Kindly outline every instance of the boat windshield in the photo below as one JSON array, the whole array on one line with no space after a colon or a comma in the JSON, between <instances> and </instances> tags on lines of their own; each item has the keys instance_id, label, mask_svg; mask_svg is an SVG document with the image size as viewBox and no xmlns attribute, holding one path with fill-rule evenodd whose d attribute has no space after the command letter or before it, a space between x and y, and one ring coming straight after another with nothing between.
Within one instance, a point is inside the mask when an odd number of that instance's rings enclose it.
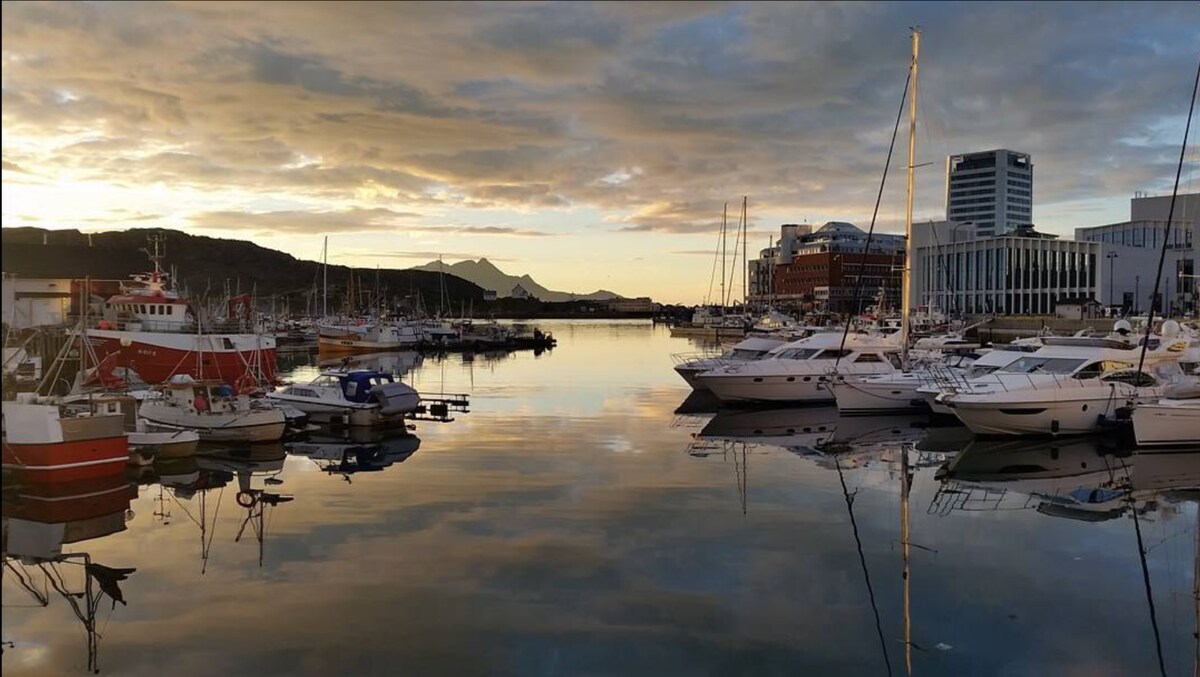
<instances>
[{"instance_id":1,"label":"boat windshield","mask_svg":"<svg viewBox=\"0 0 1200 677\"><path fill-rule=\"evenodd\" d=\"M1086 359L1066 358L1051 358L1030 356L1021 358L1000 370L1005 373L1035 373L1070 374L1086 362Z\"/></svg>"},{"instance_id":2,"label":"boat windshield","mask_svg":"<svg viewBox=\"0 0 1200 677\"><path fill-rule=\"evenodd\" d=\"M757 359L766 353L766 351L743 349L733 349L728 358L738 360L750 360Z\"/></svg>"},{"instance_id":3,"label":"boat windshield","mask_svg":"<svg viewBox=\"0 0 1200 677\"><path fill-rule=\"evenodd\" d=\"M339 381L336 376L326 375L321 375L309 385L320 387L340 387Z\"/></svg>"},{"instance_id":4,"label":"boat windshield","mask_svg":"<svg viewBox=\"0 0 1200 677\"><path fill-rule=\"evenodd\" d=\"M819 353L819 349L794 348L781 351L775 355L776 359L807 360Z\"/></svg>"},{"instance_id":5,"label":"boat windshield","mask_svg":"<svg viewBox=\"0 0 1200 677\"><path fill-rule=\"evenodd\" d=\"M964 377L968 379L975 378L989 374L997 370L1000 367L985 365L972 365Z\"/></svg>"}]
</instances>

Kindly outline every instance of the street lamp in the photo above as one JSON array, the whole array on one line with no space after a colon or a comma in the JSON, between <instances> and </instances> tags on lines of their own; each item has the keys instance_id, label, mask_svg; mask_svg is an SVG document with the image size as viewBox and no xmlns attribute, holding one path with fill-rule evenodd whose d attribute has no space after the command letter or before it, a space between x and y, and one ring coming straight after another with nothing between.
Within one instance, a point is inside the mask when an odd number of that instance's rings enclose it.
<instances>
[{"instance_id":1,"label":"street lamp","mask_svg":"<svg viewBox=\"0 0 1200 677\"><path fill-rule=\"evenodd\" d=\"M1110 263L1109 290L1110 308L1114 300L1113 299L1114 267L1115 259L1119 257L1118 253L1114 251L1107 251L1106 256Z\"/></svg>"}]
</instances>

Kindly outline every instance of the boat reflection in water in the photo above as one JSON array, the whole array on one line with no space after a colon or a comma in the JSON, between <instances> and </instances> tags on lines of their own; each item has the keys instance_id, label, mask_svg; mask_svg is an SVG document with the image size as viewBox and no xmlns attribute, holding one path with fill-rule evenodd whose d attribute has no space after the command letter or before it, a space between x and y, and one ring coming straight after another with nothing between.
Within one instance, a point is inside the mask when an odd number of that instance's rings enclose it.
<instances>
[{"instance_id":1,"label":"boat reflection in water","mask_svg":"<svg viewBox=\"0 0 1200 677\"><path fill-rule=\"evenodd\" d=\"M283 445L276 443L238 446L215 450L197 457L197 464L200 470L236 478L237 482L236 504L245 510L245 515L234 538L234 542L240 542L249 525L258 544L258 565L262 567L264 559L268 509L293 501L293 496L272 491L272 487L284 484L281 475L287 455ZM212 541L211 536L202 553L206 565ZM202 525L202 542L206 536Z\"/></svg>"},{"instance_id":2,"label":"boat reflection in water","mask_svg":"<svg viewBox=\"0 0 1200 677\"><path fill-rule=\"evenodd\" d=\"M356 370L363 369L388 373L397 376L401 376L421 365L423 361L423 355L415 351L402 351L400 352L389 352L371 353L319 358L317 364L323 368L336 368L346 370Z\"/></svg>"},{"instance_id":3,"label":"boat reflection in water","mask_svg":"<svg viewBox=\"0 0 1200 677\"><path fill-rule=\"evenodd\" d=\"M127 521L132 518L131 501L136 494L136 487L118 475L87 482L52 486L6 487L3 508L3 536L4 566L6 577L31 597L37 606L48 607L56 595L62 598L85 629L88 672L98 672L99 635L97 631L97 612L104 597L110 597L115 610L116 603L127 604L119 584L135 572L134 568L110 567L94 561L88 552L63 552L63 546L78 544L125 531ZM20 642L6 645L6 650L23 650Z\"/></svg>"},{"instance_id":4,"label":"boat reflection in water","mask_svg":"<svg viewBox=\"0 0 1200 677\"><path fill-rule=\"evenodd\" d=\"M349 483L356 472L379 472L395 464L404 462L419 449L421 439L406 430L389 430L355 427L336 432L327 430L312 434L302 441L289 442L284 445L288 454L309 458L328 474L339 475Z\"/></svg>"}]
</instances>

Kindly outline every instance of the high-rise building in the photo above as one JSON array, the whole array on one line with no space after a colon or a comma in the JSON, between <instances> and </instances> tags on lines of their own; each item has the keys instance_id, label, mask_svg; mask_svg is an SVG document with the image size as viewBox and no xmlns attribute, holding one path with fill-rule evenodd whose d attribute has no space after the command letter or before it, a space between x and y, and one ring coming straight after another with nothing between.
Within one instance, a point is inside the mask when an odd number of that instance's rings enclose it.
<instances>
[{"instance_id":1,"label":"high-rise building","mask_svg":"<svg viewBox=\"0 0 1200 677\"><path fill-rule=\"evenodd\" d=\"M976 237L986 237L1014 232L1020 226L1032 224L1033 166L1029 154L1001 149L949 156L947 164L947 220L973 223Z\"/></svg>"}]
</instances>

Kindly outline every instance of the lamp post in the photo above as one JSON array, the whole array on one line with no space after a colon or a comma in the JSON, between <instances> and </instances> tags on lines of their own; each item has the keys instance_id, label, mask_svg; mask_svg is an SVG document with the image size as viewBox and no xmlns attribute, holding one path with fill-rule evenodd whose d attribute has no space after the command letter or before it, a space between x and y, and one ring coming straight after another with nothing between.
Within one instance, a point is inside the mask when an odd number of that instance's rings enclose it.
<instances>
[{"instance_id":1,"label":"lamp post","mask_svg":"<svg viewBox=\"0 0 1200 677\"><path fill-rule=\"evenodd\" d=\"M1113 303L1114 266L1115 260L1119 256L1117 252L1113 251L1107 251L1106 256L1110 263L1109 288L1109 292L1110 308Z\"/></svg>"}]
</instances>

